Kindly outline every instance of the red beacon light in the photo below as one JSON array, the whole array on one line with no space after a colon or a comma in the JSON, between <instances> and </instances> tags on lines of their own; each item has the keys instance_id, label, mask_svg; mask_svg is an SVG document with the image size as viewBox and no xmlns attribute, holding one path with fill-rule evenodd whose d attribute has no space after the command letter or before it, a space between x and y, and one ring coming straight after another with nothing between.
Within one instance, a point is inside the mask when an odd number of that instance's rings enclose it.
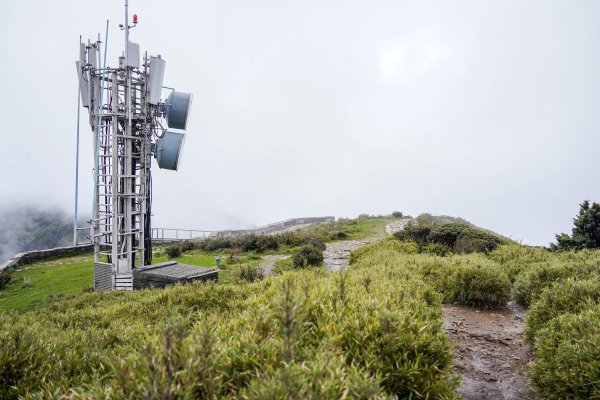
<instances>
[{"instance_id":1,"label":"red beacon light","mask_svg":"<svg viewBox=\"0 0 600 400\"><path fill-rule=\"evenodd\" d=\"M134 14L133 17L133 23L136 24L138 23L138 18L137 14Z\"/></svg>"}]
</instances>

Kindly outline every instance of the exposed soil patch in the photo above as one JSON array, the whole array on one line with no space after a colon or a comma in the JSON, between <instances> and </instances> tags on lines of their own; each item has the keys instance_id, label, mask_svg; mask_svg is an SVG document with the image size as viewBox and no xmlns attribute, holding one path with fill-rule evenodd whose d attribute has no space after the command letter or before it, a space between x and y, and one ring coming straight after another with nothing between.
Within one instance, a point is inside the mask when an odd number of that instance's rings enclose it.
<instances>
[{"instance_id":1,"label":"exposed soil patch","mask_svg":"<svg viewBox=\"0 0 600 400\"><path fill-rule=\"evenodd\" d=\"M273 270L277 261L288 258L291 256L289 255L266 255L262 257L261 267L265 276L271 275L273 274Z\"/></svg>"},{"instance_id":2,"label":"exposed soil patch","mask_svg":"<svg viewBox=\"0 0 600 400\"><path fill-rule=\"evenodd\" d=\"M527 385L526 379L523 374L531 357L531 349L524 339L523 331L524 309L510 301L507 308L502 310L483 310L462 306L444 305L445 329L449 338L455 345L455 369L461 376L461 384L458 391L465 400L486 399L500 399L511 400L535 398Z\"/></svg>"}]
</instances>

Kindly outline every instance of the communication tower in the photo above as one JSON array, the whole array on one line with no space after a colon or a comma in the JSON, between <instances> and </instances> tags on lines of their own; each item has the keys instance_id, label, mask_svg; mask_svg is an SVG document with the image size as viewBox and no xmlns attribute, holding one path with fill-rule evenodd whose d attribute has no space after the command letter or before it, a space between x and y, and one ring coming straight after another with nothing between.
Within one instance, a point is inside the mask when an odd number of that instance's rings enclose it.
<instances>
[{"instance_id":1,"label":"communication tower","mask_svg":"<svg viewBox=\"0 0 600 400\"><path fill-rule=\"evenodd\" d=\"M94 291L133 290L133 269L150 264L152 259L151 224L152 191L151 158L155 156L159 168L177 170L185 136L192 95L163 87L165 61L160 55L150 56L145 52L140 60L140 46L129 40L130 29L137 27L138 17L134 14L130 25L128 13L128 1L125 0L125 24L120 26L125 35L125 47L117 67L106 67L106 37L103 49L99 36L95 42L80 43L79 59L76 63L81 103L89 112L89 122L93 133L94 153L94 194L90 237L94 246ZM162 100L163 88L170 91L166 99Z\"/></svg>"}]
</instances>

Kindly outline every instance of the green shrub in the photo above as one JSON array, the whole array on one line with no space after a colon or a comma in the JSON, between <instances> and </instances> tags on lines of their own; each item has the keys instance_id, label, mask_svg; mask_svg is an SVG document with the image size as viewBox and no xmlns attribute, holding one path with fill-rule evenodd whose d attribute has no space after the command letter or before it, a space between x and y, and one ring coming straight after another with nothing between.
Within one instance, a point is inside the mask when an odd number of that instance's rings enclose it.
<instances>
[{"instance_id":1,"label":"green shrub","mask_svg":"<svg viewBox=\"0 0 600 400\"><path fill-rule=\"evenodd\" d=\"M304 268L308 266L316 266L320 265L323 261L323 256L322 252L323 251L311 244L307 244L301 248L298 252L294 254L293 259L293 264L295 268Z\"/></svg>"},{"instance_id":2,"label":"green shrub","mask_svg":"<svg viewBox=\"0 0 600 400\"><path fill-rule=\"evenodd\" d=\"M349 263L353 265L362 260L361 267L369 267L374 265L389 265L386 263L377 264L376 261L386 261L390 259L396 260L402 254L418 254L418 248L416 243L411 241L399 241L391 237L389 237L381 241L368 243L351 253ZM367 260L374 262L372 263L367 263ZM384 256L386 258L379 258Z\"/></svg>"},{"instance_id":3,"label":"green shrub","mask_svg":"<svg viewBox=\"0 0 600 400\"><path fill-rule=\"evenodd\" d=\"M456 240L452 249L455 253L460 254L467 254L477 252L486 252L484 247L479 243L475 240L469 237L463 236L459 236Z\"/></svg>"},{"instance_id":4,"label":"green shrub","mask_svg":"<svg viewBox=\"0 0 600 400\"><path fill-rule=\"evenodd\" d=\"M536 264L550 260L554 255L546 249L538 247L529 247L516 244L506 244L498 247L490 254L490 258L502 265L509 277L512 284L515 281L517 276L523 271Z\"/></svg>"},{"instance_id":5,"label":"green shrub","mask_svg":"<svg viewBox=\"0 0 600 400\"><path fill-rule=\"evenodd\" d=\"M392 211L392 216L395 218L403 218L403 213L399 211L394 211L393 213Z\"/></svg>"},{"instance_id":6,"label":"green shrub","mask_svg":"<svg viewBox=\"0 0 600 400\"><path fill-rule=\"evenodd\" d=\"M169 246L165 248L165 252L169 258L175 258L180 257L182 253L182 249L180 246L176 245L172 246Z\"/></svg>"},{"instance_id":7,"label":"green shrub","mask_svg":"<svg viewBox=\"0 0 600 400\"><path fill-rule=\"evenodd\" d=\"M260 266L245 265L241 267L239 273L239 281L254 282L260 280L264 278L264 272Z\"/></svg>"},{"instance_id":8,"label":"green shrub","mask_svg":"<svg viewBox=\"0 0 600 400\"><path fill-rule=\"evenodd\" d=\"M342 240L347 239L351 236L345 231L336 231L331 238L333 240Z\"/></svg>"},{"instance_id":9,"label":"green shrub","mask_svg":"<svg viewBox=\"0 0 600 400\"><path fill-rule=\"evenodd\" d=\"M274 235L282 245L293 247L301 246L304 242L304 238L296 232L285 232Z\"/></svg>"},{"instance_id":10,"label":"green shrub","mask_svg":"<svg viewBox=\"0 0 600 400\"><path fill-rule=\"evenodd\" d=\"M534 341L536 333L549 321L561 315L571 313L577 313L591 307L595 304L600 303L600 281L596 278L589 280L580 280L568 279L565 281L555 283L550 287L543 290L538 299L534 301L527 314L526 325L526 336L530 343Z\"/></svg>"},{"instance_id":11,"label":"green shrub","mask_svg":"<svg viewBox=\"0 0 600 400\"><path fill-rule=\"evenodd\" d=\"M596 262L586 262L580 263L575 260L571 260L567 263L557 260L545 263L534 264L519 274L516 279L514 285L514 295L517 302L528 307L541 293L546 288L550 287L556 282L560 282L570 278L585 279L600 275L600 265Z\"/></svg>"},{"instance_id":12,"label":"green shrub","mask_svg":"<svg viewBox=\"0 0 600 400\"><path fill-rule=\"evenodd\" d=\"M240 258L239 258L235 249L232 249L230 253L228 254L227 259L227 263L230 264L236 264L240 262Z\"/></svg>"},{"instance_id":13,"label":"green shrub","mask_svg":"<svg viewBox=\"0 0 600 400\"><path fill-rule=\"evenodd\" d=\"M249 235L246 239L254 239L248 242L248 246L245 245L243 241L241 247L243 251L250 251L263 252L269 250L275 250L279 247L279 243L276 236L269 235Z\"/></svg>"},{"instance_id":14,"label":"green shrub","mask_svg":"<svg viewBox=\"0 0 600 400\"><path fill-rule=\"evenodd\" d=\"M396 232L393 236L402 241L408 240L413 241L420 244L424 244L429 243L428 238L431 232L432 228L430 225L420 225L416 224L408 223L403 230Z\"/></svg>"},{"instance_id":15,"label":"green shrub","mask_svg":"<svg viewBox=\"0 0 600 400\"><path fill-rule=\"evenodd\" d=\"M395 251L396 251L403 254L418 254L419 252L419 248L417 244L415 242L411 241L403 241L401 242L396 242L396 244L394 247Z\"/></svg>"},{"instance_id":16,"label":"green shrub","mask_svg":"<svg viewBox=\"0 0 600 400\"><path fill-rule=\"evenodd\" d=\"M397 239L415 241L421 249L432 244L443 246L449 251L457 253L469 253L478 252L489 253L505 241L499 237L483 230L468 225L457 223L450 223L438 225L423 223L418 224L409 224L401 231L394 234Z\"/></svg>"},{"instance_id":17,"label":"green shrub","mask_svg":"<svg viewBox=\"0 0 600 400\"><path fill-rule=\"evenodd\" d=\"M450 252L447 247L437 243L432 243L426 245L422 247L421 252L433 255L440 256L446 256L450 254Z\"/></svg>"},{"instance_id":18,"label":"green shrub","mask_svg":"<svg viewBox=\"0 0 600 400\"><path fill-rule=\"evenodd\" d=\"M245 252L258 251L259 247L260 247L259 242L259 236L254 234L245 235L237 237L234 241L238 243L241 250Z\"/></svg>"},{"instance_id":19,"label":"green shrub","mask_svg":"<svg viewBox=\"0 0 600 400\"><path fill-rule=\"evenodd\" d=\"M475 305L487 307L503 307L510 298L511 286L508 277L500 265L482 255L454 255L441 258L425 254L416 254L416 245L412 242L401 242L390 238L377 243L371 243L352 253L351 258L351 264L353 268L369 269L375 266L381 266L393 273L406 277L411 277L424 281L441 293L446 302L455 302L466 305Z\"/></svg>"},{"instance_id":20,"label":"green shrub","mask_svg":"<svg viewBox=\"0 0 600 400\"><path fill-rule=\"evenodd\" d=\"M538 332L535 344L535 359L530 365L527 375L536 386L540 398L552 400L565 399L600 399L600 304L578 314L566 314L551 320Z\"/></svg>"},{"instance_id":21,"label":"green shrub","mask_svg":"<svg viewBox=\"0 0 600 400\"><path fill-rule=\"evenodd\" d=\"M510 298L511 287L508 277L499 265L480 255L466 255L462 256L454 255L442 259L423 256L413 265L408 264L404 267L420 275L424 281L429 283L443 295L446 302L475 306L490 307L503 307Z\"/></svg>"},{"instance_id":22,"label":"green shrub","mask_svg":"<svg viewBox=\"0 0 600 400\"><path fill-rule=\"evenodd\" d=\"M318 355L314 361L306 362L291 362L285 369L271 367L261 374L261 379L253 380L248 387L243 389L240 394L241 399L263 400L280 399L313 399L318 400L339 399L341 394L346 394L347 398L367 399L384 398L385 394L379 376L371 377L363 370L346 364L344 357L334 352L325 352Z\"/></svg>"},{"instance_id":23,"label":"green shrub","mask_svg":"<svg viewBox=\"0 0 600 400\"><path fill-rule=\"evenodd\" d=\"M314 246L316 248L321 251L325 251L326 250L326 246L324 242L316 238L306 238L304 241L305 244L309 244Z\"/></svg>"},{"instance_id":24,"label":"green shrub","mask_svg":"<svg viewBox=\"0 0 600 400\"><path fill-rule=\"evenodd\" d=\"M347 236L346 232L337 230L330 226L316 226L307 231L285 232L273 235L265 234L249 234L232 237L221 237L211 238L198 242L192 242L193 246L189 249L197 249L205 251L213 251L238 249L244 252L256 252L261 253L272 250L276 250L283 246L295 247L304 244L309 239L321 242L333 240Z\"/></svg>"},{"instance_id":25,"label":"green shrub","mask_svg":"<svg viewBox=\"0 0 600 400\"><path fill-rule=\"evenodd\" d=\"M226 249L232 249L237 247L232 238L224 237L219 237L215 238L209 238L199 242L197 244L198 249L206 251L214 251Z\"/></svg>"},{"instance_id":26,"label":"green shrub","mask_svg":"<svg viewBox=\"0 0 600 400\"><path fill-rule=\"evenodd\" d=\"M0 272L0 290L1 290L8 285L8 284L11 280L11 276L7 273L3 271L4 272Z\"/></svg>"},{"instance_id":27,"label":"green shrub","mask_svg":"<svg viewBox=\"0 0 600 400\"><path fill-rule=\"evenodd\" d=\"M428 213L423 213L416 217L417 224L422 226L429 225L429 226L434 225L436 220L434 216Z\"/></svg>"},{"instance_id":28,"label":"green shrub","mask_svg":"<svg viewBox=\"0 0 600 400\"><path fill-rule=\"evenodd\" d=\"M180 244L180 245L182 252L186 251L190 251L195 249L196 247L194 242L190 241L185 241Z\"/></svg>"},{"instance_id":29,"label":"green shrub","mask_svg":"<svg viewBox=\"0 0 600 400\"><path fill-rule=\"evenodd\" d=\"M462 253L481 252L488 253L495 249L502 243L502 239L495 235L474 227L467 225L455 223L448 223L450 224L437 225L433 227L430 234L427 239L430 243L438 243L446 246L450 249L457 253Z\"/></svg>"},{"instance_id":30,"label":"green shrub","mask_svg":"<svg viewBox=\"0 0 600 400\"><path fill-rule=\"evenodd\" d=\"M504 307L510 298L511 286L508 277L500 268L486 264L476 264L474 265L467 265L456 269L453 279L454 286L451 290L450 300L452 301L467 305L489 307Z\"/></svg>"},{"instance_id":31,"label":"green shrub","mask_svg":"<svg viewBox=\"0 0 600 400\"><path fill-rule=\"evenodd\" d=\"M259 255L255 253L251 253L247 255L247 259L250 260L260 260L262 257Z\"/></svg>"}]
</instances>

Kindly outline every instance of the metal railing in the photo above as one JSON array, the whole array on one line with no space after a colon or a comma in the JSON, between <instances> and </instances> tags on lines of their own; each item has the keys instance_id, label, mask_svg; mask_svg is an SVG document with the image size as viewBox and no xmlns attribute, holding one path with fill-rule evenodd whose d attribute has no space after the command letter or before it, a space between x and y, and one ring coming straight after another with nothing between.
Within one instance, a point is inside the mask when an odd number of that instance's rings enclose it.
<instances>
[{"instance_id":1,"label":"metal railing","mask_svg":"<svg viewBox=\"0 0 600 400\"><path fill-rule=\"evenodd\" d=\"M201 230L180 229L174 228L152 228L152 240L159 241L196 240L203 240L212 237L226 237L237 236L247 234L272 234L284 231L296 227L301 227L314 224L334 222L336 217L330 216L324 217L315 217L295 218L266 225L261 227L248 229L236 230L221 230L217 231Z\"/></svg>"},{"instance_id":2,"label":"metal railing","mask_svg":"<svg viewBox=\"0 0 600 400\"><path fill-rule=\"evenodd\" d=\"M202 240L207 238L211 236L215 236L216 232L214 231L198 230L188 229L166 228L152 228L151 231L152 232L151 236L152 240L162 241L179 240Z\"/></svg>"}]
</instances>

